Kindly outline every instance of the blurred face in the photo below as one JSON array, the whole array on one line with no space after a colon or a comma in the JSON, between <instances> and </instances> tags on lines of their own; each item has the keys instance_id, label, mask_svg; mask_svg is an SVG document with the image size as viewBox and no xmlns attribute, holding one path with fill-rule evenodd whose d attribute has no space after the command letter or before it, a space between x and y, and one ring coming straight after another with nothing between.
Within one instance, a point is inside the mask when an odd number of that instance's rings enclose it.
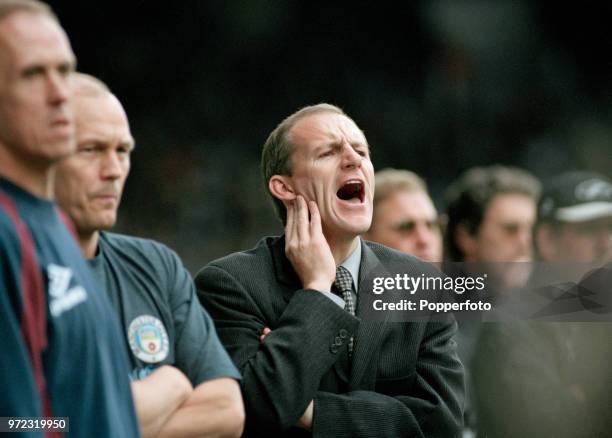
<instances>
[{"instance_id":1,"label":"blurred face","mask_svg":"<svg viewBox=\"0 0 612 438\"><path fill-rule=\"evenodd\" d=\"M331 113L320 113L303 118L294 125L289 134L294 147L292 158L292 175L288 179L296 194L301 194L308 200L315 201L320 211L323 231L328 240L338 238L351 238L363 233L370 227L372 216L372 204L374 184L374 173L367 142L363 133L352 120L343 115Z\"/></svg>"},{"instance_id":2,"label":"blurred face","mask_svg":"<svg viewBox=\"0 0 612 438\"><path fill-rule=\"evenodd\" d=\"M535 223L536 209L534 200L526 195L518 194L499 194L494 197L489 204L480 227L474 238L475 243L472 250L466 256L466 261L495 262L527 262L532 260L532 229Z\"/></svg>"},{"instance_id":3,"label":"blurred face","mask_svg":"<svg viewBox=\"0 0 612 438\"><path fill-rule=\"evenodd\" d=\"M77 152L59 163L56 170L55 191L58 203L67 212L74 222L78 232L83 235L112 227L116 221L117 210L126 178L130 167L130 155L134 143L124 110L116 98L108 92L95 96L75 96Z\"/></svg>"},{"instance_id":4,"label":"blurred face","mask_svg":"<svg viewBox=\"0 0 612 438\"><path fill-rule=\"evenodd\" d=\"M562 224L557 232L553 232L549 234L551 242L550 250L547 252L549 261L594 263L603 262L607 262L612 260L612 218L603 218L595 220L576 223L566 223Z\"/></svg>"},{"instance_id":5,"label":"blurred face","mask_svg":"<svg viewBox=\"0 0 612 438\"><path fill-rule=\"evenodd\" d=\"M436 210L428 195L422 192L397 191L378 204L375 209L372 227L368 233L367 238L406 253L412 254L428 262L440 262L442 258L442 238Z\"/></svg>"},{"instance_id":6,"label":"blurred face","mask_svg":"<svg viewBox=\"0 0 612 438\"><path fill-rule=\"evenodd\" d=\"M66 35L59 25L51 18L41 14L20 11L11 14L0 22L0 142L17 156L20 156L29 163L49 163L74 152L74 122L69 100L71 96L69 80L75 64L75 58Z\"/></svg>"}]
</instances>

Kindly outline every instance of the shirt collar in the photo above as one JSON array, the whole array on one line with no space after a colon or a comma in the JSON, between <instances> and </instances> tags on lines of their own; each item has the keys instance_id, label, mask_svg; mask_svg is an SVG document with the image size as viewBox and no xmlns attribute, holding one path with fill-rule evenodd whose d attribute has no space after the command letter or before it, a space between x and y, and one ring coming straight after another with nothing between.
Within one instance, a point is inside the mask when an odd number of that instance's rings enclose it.
<instances>
[{"instance_id":1,"label":"shirt collar","mask_svg":"<svg viewBox=\"0 0 612 438\"><path fill-rule=\"evenodd\" d=\"M356 293L358 291L358 284L359 272L361 260L361 255L362 251L360 238L358 236L356 248L353 251L340 265L347 269L351 275L353 280L353 285Z\"/></svg>"}]
</instances>

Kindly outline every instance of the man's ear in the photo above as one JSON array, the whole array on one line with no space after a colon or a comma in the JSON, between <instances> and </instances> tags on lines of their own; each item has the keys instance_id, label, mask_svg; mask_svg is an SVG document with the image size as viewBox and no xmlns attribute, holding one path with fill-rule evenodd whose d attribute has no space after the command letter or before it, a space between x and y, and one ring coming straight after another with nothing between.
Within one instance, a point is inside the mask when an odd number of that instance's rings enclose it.
<instances>
[{"instance_id":1,"label":"man's ear","mask_svg":"<svg viewBox=\"0 0 612 438\"><path fill-rule=\"evenodd\" d=\"M476 250L477 246L476 237L470 233L467 227L464 223L461 223L456 226L455 231L455 236L454 236L456 245L460 249L464 256L464 261L473 261L476 254Z\"/></svg>"},{"instance_id":2,"label":"man's ear","mask_svg":"<svg viewBox=\"0 0 612 438\"><path fill-rule=\"evenodd\" d=\"M292 182L290 177L285 175L273 175L268 182L268 186L270 191L274 197L282 201L286 204L296 199L296 194L293 187Z\"/></svg>"}]
</instances>

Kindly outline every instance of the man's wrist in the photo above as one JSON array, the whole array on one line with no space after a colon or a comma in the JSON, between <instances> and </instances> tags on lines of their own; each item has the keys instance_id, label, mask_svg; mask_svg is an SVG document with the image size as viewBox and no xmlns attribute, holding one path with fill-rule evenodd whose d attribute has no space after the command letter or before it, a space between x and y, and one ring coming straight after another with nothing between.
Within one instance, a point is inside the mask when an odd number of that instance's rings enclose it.
<instances>
[{"instance_id":1,"label":"man's wrist","mask_svg":"<svg viewBox=\"0 0 612 438\"><path fill-rule=\"evenodd\" d=\"M311 289L316 290L322 292L330 292L332 283L327 281L326 281L316 280L318 281L313 281L306 284L304 286L305 289Z\"/></svg>"}]
</instances>

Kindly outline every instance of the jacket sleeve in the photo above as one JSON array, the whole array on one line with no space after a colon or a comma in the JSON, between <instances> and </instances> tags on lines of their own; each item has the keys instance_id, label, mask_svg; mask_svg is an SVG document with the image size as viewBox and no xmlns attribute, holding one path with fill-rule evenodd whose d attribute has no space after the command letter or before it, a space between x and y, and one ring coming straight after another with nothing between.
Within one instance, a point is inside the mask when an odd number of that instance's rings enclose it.
<instances>
[{"instance_id":1,"label":"jacket sleeve","mask_svg":"<svg viewBox=\"0 0 612 438\"><path fill-rule=\"evenodd\" d=\"M375 391L355 391L342 394L319 392L315 400L313 436L328 437L396 437L400 436L419 437L456 437L461 435L464 390L463 383L463 368L455 352L456 348L453 336L456 331L456 322L431 322L426 325L416 365L416 373L407 392L401 378L384 384L386 388ZM398 351L398 361L403 356Z\"/></svg>"}]
</instances>

